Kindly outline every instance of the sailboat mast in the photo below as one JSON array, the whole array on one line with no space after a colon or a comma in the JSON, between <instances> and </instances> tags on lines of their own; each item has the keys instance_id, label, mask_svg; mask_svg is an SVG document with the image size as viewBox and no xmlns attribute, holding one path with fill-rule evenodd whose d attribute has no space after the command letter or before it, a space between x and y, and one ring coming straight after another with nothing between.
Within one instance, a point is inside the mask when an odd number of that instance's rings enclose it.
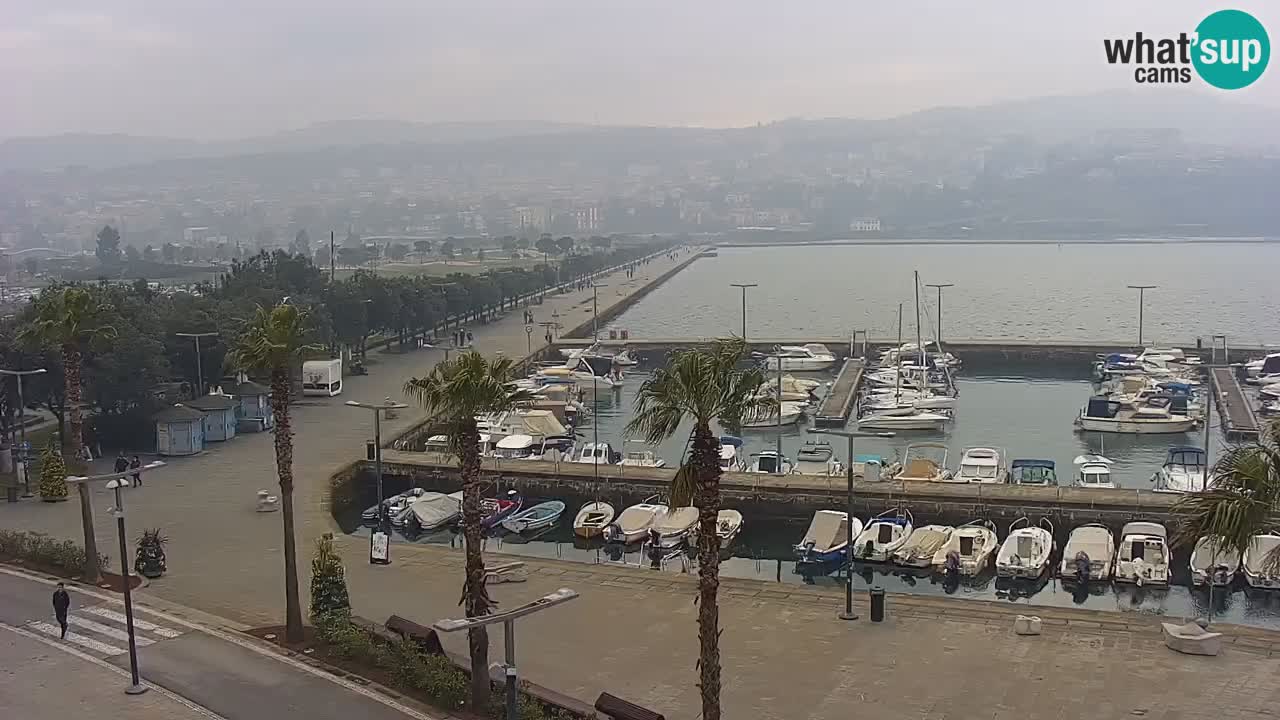
<instances>
[{"instance_id":1,"label":"sailboat mast","mask_svg":"<svg viewBox=\"0 0 1280 720\"><path fill-rule=\"evenodd\" d=\"M914 274L915 308L916 317L917 343L920 360L920 364L923 369L926 365L925 350L922 339L921 316L920 312L919 277L918 269Z\"/></svg>"},{"instance_id":2,"label":"sailboat mast","mask_svg":"<svg viewBox=\"0 0 1280 720\"><path fill-rule=\"evenodd\" d=\"M897 355L897 371L895 375L895 402L900 402L901 394L901 384L902 362L903 353L902 348L903 312L903 303L898 303L898 333L897 346L898 350Z\"/></svg>"}]
</instances>

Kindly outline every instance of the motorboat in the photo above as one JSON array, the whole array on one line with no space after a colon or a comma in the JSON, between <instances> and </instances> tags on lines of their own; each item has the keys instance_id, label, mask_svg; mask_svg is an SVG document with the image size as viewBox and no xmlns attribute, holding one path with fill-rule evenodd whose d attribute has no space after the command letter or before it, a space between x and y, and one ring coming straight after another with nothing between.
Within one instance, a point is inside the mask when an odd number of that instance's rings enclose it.
<instances>
[{"instance_id":1,"label":"motorboat","mask_svg":"<svg viewBox=\"0 0 1280 720\"><path fill-rule=\"evenodd\" d=\"M872 519L855 539L855 556L860 560L874 562L887 562L892 554L906 542L913 531L913 521L911 513L904 509L893 509L884 512Z\"/></svg>"},{"instance_id":2,"label":"motorboat","mask_svg":"<svg viewBox=\"0 0 1280 720\"><path fill-rule=\"evenodd\" d=\"M1012 484L1045 486L1057 486L1056 464L1053 460L1031 459L1014 459L1010 465L1010 480Z\"/></svg>"},{"instance_id":3,"label":"motorboat","mask_svg":"<svg viewBox=\"0 0 1280 720\"><path fill-rule=\"evenodd\" d=\"M912 342L907 342L895 348L889 348L880 353L880 365L894 365L901 360L918 360L921 354L919 344ZM962 362L951 353L943 351L937 341L925 342L925 356L927 361L938 367L947 368L958 368Z\"/></svg>"},{"instance_id":4,"label":"motorboat","mask_svg":"<svg viewBox=\"0 0 1280 720\"><path fill-rule=\"evenodd\" d=\"M628 451L618 465L626 467L662 468L666 465L665 460L656 456L652 450L642 450L638 451Z\"/></svg>"},{"instance_id":5,"label":"motorboat","mask_svg":"<svg viewBox=\"0 0 1280 720\"><path fill-rule=\"evenodd\" d=\"M447 495L433 492L426 492L410 504L402 517L401 525L411 525L421 532L433 532L457 521L461 515L461 493Z\"/></svg>"},{"instance_id":6,"label":"motorboat","mask_svg":"<svg viewBox=\"0 0 1280 720\"><path fill-rule=\"evenodd\" d=\"M1246 582L1253 588L1269 589L1280 588L1280 571L1272 561L1272 556L1280 552L1280 535L1269 533L1264 533L1253 537L1244 555L1242 565Z\"/></svg>"},{"instance_id":7,"label":"motorboat","mask_svg":"<svg viewBox=\"0 0 1280 720\"><path fill-rule=\"evenodd\" d=\"M744 524L744 518L739 511L731 509L718 510L716 524L716 533L720 540L721 549L727 548L741 531Z\"/></svg>"},{"instance_id":8,"label":"motorboat","mask_svg":"<svg viewBox=\"0 0 1280 720\"><path fill-rule=\"evenodd\" d=\"M815 398L816 391L821 387L822 383L815 380L797 378L791 375L784 375L780 380L776 378L768 380L762 385L757 394L763 397L776 398L782 401L801 402L806 403ZM781 385L781 395L779 399L779 385Z\"/></svg>"},{"instance_id":9,"label":"motorboat","mask_svg":"<svg viewBox=\"0 0 1280 720\"><path fill-rule=\"evenodd\" d=\"M1090 399L1076 420L1077 427L1084 431L1131 434L1153 434L1184 433L1194 429L1197 420L1189 416L1172 413L1170 406L1174 398L1167 395L1156 395L1146 399L1142 405L1135 407L1127 407L1122 403L1106 396L1096 396Z\"/></svg>"},{"instance_id":10,"label":"motorboat","mask_svg":"<svg viewBox=\"0 0 1280 720\"><path fill-rule=\"evenodd\" d=\"M692 528L697 524L699 517L697 508L690 506L670 508L666 512L659 513L655 516L649 531L649 537L660 548L673 548L682 544Z\"/></svg>"},{"instance_id":11,"label":"motorboat","mask_svg":"<svg viewBox=\"0 0 1280 720\"><path fill-rule=\"evenodd\" d=\"M928 525L914 529L907 539L890 556L894 563L905 567L930 568L936 555L940 549L947 545L955 531L955 527L943 525Z\"/></svg>"},{"instance_id":12,"label":"motorboat","mask_svg":"<svg viewBox=\"0 0 1280 720\"><path fill-rule=\"evenodd\" d=\"M1153 476L1154 489L1159 492L1185 493L1194 492L1202 492L1208 488L1207 480L1208 473L1206 452L1201 448L1189 446L1176 446L1168 449L1165 462Z\"/></svg>"},{"instance_id":13,"label":"motorboat","mask_svg":"<svg viewBox=\"0 0 1280 720\"><path fill-rule=\"evenodd\" d=\"M793 466L790 460L785 457L780 458L776 451L768 450L753 455L754 460L744 472L763 474L789 474L793 472Z\"/></svg>"},{"instance_id":14,"label":"motorboat","mask_svg":"<svg viewBox=\"0 0 1280 720\"><path fill-rule=\"evenodd\" d=\"M962 455L959 469L952 478L952 482L989 483L1006 483L1008 475L1008 470L1004 464L1004 453L998 449L983 447L967 448Z\"/></svg>"},{"instance_id":15,"label":"motorboat","mask_svg":"<svg viewBox=\"0 0 1280 720\"><path fill-rule=\"evenodd\" d=\"M644 538L659 514L665 514L668 508L665 504L653 503L646 501L628 507L620 513L614 521L606 526L603 532L603 536L607 541L628 544L635 542Z\"/></svg>"},{"instance_id":16,"label":"motorboat","mask_svg":"<svg viewBox=\"0 0 1280 720\"><path fill-rule=\"evenodd\" d=\"M1106 581L1110 579L1115 557L1115 539L1110 529L1104 525L1095 523L1080 526L1071 531L1063 551L1059 569L1059 578L1070 581Z\"/></svg>"},{"instance_id":17,"label":"motorboat","mask_svg":"<svg viewBox=\"0 0 1280 720\"><path fill-rule=\"evenodd\" d=\"M807 403L800 402L782 401L778 407L781 412L781 419L779 419L779 412L770 412L747 419L742 422L742 428L770 428L795 424L803 417L805 412L809 407Z\"/></svg>"},{"instance_id":18,"label":"motorboat","mask_svg":"<svg viewBox=\"0 0 1280 720\"><path fill-rule=\"evenodd\" d=\"M1259 391L1259 398L1265 401L1280 400L1280 377L1276 382L1272 382L1262 387Z\"/></svg>"},{"instance_id":19,"label":"motorboat","mask_svg":"<svg viewBox=\"0 0 1280 720\"><path fill-rule=\"evenodd\" d=\"M1115 581L1140 585L1168 585L1169 569L1171 556L1167 541L1167 532L1163 525L1150 522L1130 522L1123 526L1116 558Z\"/></svg>"},{"instance_id":20,"label":"motorboat","mask_svg":"<svg viewBox=\"0 0 1280 720\"><path fill-rule=\"evenodd\" d=\"M1024 516L1014 521L1010 526L1008 535L1001 545L996 557L997 577L1008 578L1035 579L1041 577L1049 567L1055 546L1052 524L1046 519L1042 518L1039 525L1031 525L1029 518Z\"/></svg>"},{"instance_id":21,"label":"motorboat","mask_svg":"<svg viewBox=\"0 0 1280 720\"><path fill-rule=\"evenodd\" d=\"M1280 415L1280 400L1273 400L1263 403L1259 410L1261 414L1268 416Z\"/></svg>"},{"instance_id":22,"label":"motorboat","mask_svg":"<svg viewBox=\"0 0 1280 720\"><path fill-rule=\"evenodd\" d=\"M886 392L870 392L863 397L859 405L861 411L874 411L880 413L891 411L897 411L901 414L907 414L914 410L925 410L954 409L957 404L957 397L936 393L932 391L919 392L915 391L909 391L900 393Z\"/></svg>"},{"instance_id":23,"label":"motorboat","mask_svg":"<svg viewBox=\"0 0 1280 720\"><path fill-rule=\"evenodd\" d=\"M526 435L533 438L533 445L540 444L545 437L566 435L568 431L551 410L523 409L484 414L476 417L477 428L481 434L489 435L492 443L499 443L504 438L515 435Z\"/></svg>"},{"instance_id":24,"label":"motorboat","mask_svg":"<svg viewBox=\"0 0 1280 720\"><path fill-rule=\"evenodd\" d=\"M1117 487L1112 478L1111 466L1113 461L1100 455L1079 455L1072 462L1077 468L1077 473L1073 485L1077 487L1096 489L1113 489Z\"/></svg>"},{"instance_id":25,"label":"motorboat","mask_svg":"<svg viewBox=\"0 0 1280 720\"><path fill-rule=\"evenodd\" d=\"M492 456L501 459L531 459L541 449L541 443L536 441L532 436L524 434L514 434L502 438L495 445Z\"/></svg>"},{"instance_id":26,"label":"motorboat","mask_svg":"<svg viewBox=\"0 0 1280 720\"><path fill-rule=\"evenodd\" d=\"M574 451L576 447L576 438L571 435L563 435L546 437L535 455L535 459L556 462L560 462L574 457Z\"/></svg>"},{"instance_id":27,"label":"motorboat","mask_svg":"<svg viewBox=\"0 0 1280 720\"><path fill-rule=\"evenodd\" d=\"M877 482L894 476L900 469L900 464L896 462L890 462L883 456L876 454L856 454L852 466L852 472L855 477L864 482Z\"/></svg>"},{"instance_id":28,"label":"motorboat","mask_svg":"<svg viewBox=\"0 0 1280 720\"><path fill-rule=\"evenodd\" d=\"M852 529L852 536L857 537L862 533L863 525L857 517L850 519L846 512L831 510L818 510L814 515L804 537L794 548L798 560L807 563L824 563L837 562L846 556L849 533Z\"/></svg>"},{"instance_id":29,"label":"motorboat","mask_svg":"<svg viewBox=\"0 0 1280 720\"><path fill-rule=\"evenodd\" d=\"M441 434L437 434L428 437L424 443L424 452L445 455L453 454L450 439L447 435Z\"/></svg>"},{"instance_id":30,"label":"motorboat","mask_svg":"<svg viewBox=\"0 0 1280 720\"><path fill-rule=\"evenodd\" d=\"M1206 536L1199 539L1194 546L1189 562L1192 585L1204 586L1212 582L1213 586L1222 587L1230 585L1241 565L1242 556L1239 552L1222 547L1219 538Z\"/></svg>"},{"instance_id":31,"label":"motorboat","mask_svg":"<svg viewBox=\"0 0 1280 720\"><path fill-rule=\"evenodd\" d=\"M610 355L596 343L586 348L567 348L561 349L561 355L567 360L574 360L581 357L595 357L607 359L613 365L624 367L630 367L639 364L638 359L625 347L615 354Z\"/></svg>"},{"instance_id":32,"label":"motorboat","mask_svg":"<svg viewBox=\"0 0 1280 720\"><path fill-rule=\"evenodd\" d=\"M743 443L742 439L734 436L726 435L719 438L719 465L722 471L734 471L740 469L740 461L738 458L738 452Z\"/></svg>"},{"instance_id":33,"label":"motorboat","mask_svg":"<svg viewBox=\"0 0 1280 720\"><path fill-rule=\"evenodd\" d=\"M617 455L612 449L609 443L605 442L589 442L582 445L578 455L574 462L584 464L601 464L610 465L617 463Z\"/></svg>"},{"instance_id":34,"label":"motorboat","mask_svg":"<svg viewBox=\"0 0 1280 720\"><path fill-rule=\"evenodd\" d=\"M623 373L620 367L614 366L609 358L579 357L567 361L564 365L539 369L536 379L542 383L574 384L580 390L593 392L599 389L611 389L622 386Z\"/></svg>"},{"instance_id":35,"label":"motorboat","mask_svg":"<svg viewBox=\"0 0 1280 720\"><path fill-rule=\"evenodd\" d=\"M403 512L410 503L426 492L421 488L411 488L406 491L385 499L381 503L386 517L395 517ZM361 512L361 521L367 525L376 525L378 521L378 511L379 505L375 504Z\"/></svg>"},{"instance_id":36,"label":"motorboat","mask_svg":"<svg viewBox=\"0 0 1280 720\"><path fill-rule=\"evenodd\" d=\"M951 472L946 466L946 460L949 452L947 447L940 443L915 443L907 446L903 456L902 466L894 479L906 481L929 482L950 482Z\"/></svg>"},{"instance_id":37,"label":"motorboat","mask_svg":"<svg viewBox=\"0 0 1280 720\"><path fill-rule=\"evenodd\" d=\"M945 543L935 551L932 561L933 568L940 569L946 567L948 555L958 555L960 575L970 577L978 575L991 566L994 556L1000 546L994 525L988 520L975 520L954 529Z\"/></svg>"},{"instance_id":38,"label":"motorboat","mask_svg":"<svg viewBox=\"0 0 1280 720\"><path fill-rule=\"evenodd\" d=\"M566 504L558 500L552 500L536 504L513 514L501 522L504 529L514 533L523 533L541 529L554 525L566 508Z\"/></svg>"},{"instance_id":39,"label":"motorboat","mask_svg":"<svg viewBox=\"0 0 1280 720\"><path fill-rule=\"evenodd\" d=\"M517 491L513 489L507 492L506 497L501 499L489 498L483 498L481 502L482 516L481 527L488 529L499 524L509 516L519 511L523 504L523 500Z\"/></svg>"},{"instance_id":40,"label":"motorboat","mask_svg":"<svg viewBox=\"0 0 1280 720\"><path fill-rule=\"evenodd\" d=\"M895 411L877 412L873 411L858 418L857 422L859 430L940 430L952 419L952 415L939 411L913 409L905 414L896 414Z\"/></svg>"},{"instance_id":41,"label":"motorboat","mask_svg":"<svg viewBox=\"0 0 1280 720\"><path fill-rule=\"evenodd\" d=\"M794 472L805 475L838 476L844 472L842 463L834 458L834 453L830 444L825 441L811 441L805 441L803 446L797 451Z\"/></svg>"},{"instance_id":42,"label":"motorboat","mask_svg":"<svg viewBox=\"0 0 1280 720\"><path fill-rule=\"evenodd\" d=\"M834 366L837 360L834 354L824 345L816 343L812 343L801 346L780 346L774 354L766 354L754 353L755 356L761 358L765 368L777 372L780 363L782 371L790 371L809 372L825 370Z\"/></svg>"},{"instance_id":43,"label":"motorboat","mask_svg":"<svg viewBox=\"0 0 1280 720\"><path fill-rule=\"evenodd\" d=\"M1252 384L1256 384L1259 378L1275 374L1280 374L1280 353L1269 353L1262 358L1244 363L1244 368L1246 376L1246 381Z\"/></svg>"},{"instance_id":44,"label":"motorboat","mask_svg":"<svg viewBox=\"0 0 1280 720\"><path fill-rule=\"evenodd\" d=\"M614 521L615 513L614 507L607 502L599 501L592 501L584 504L575 516L573 527L575 535L585 538L593 538L601 535L608 526Z\"/></svg>"}]
</instances>

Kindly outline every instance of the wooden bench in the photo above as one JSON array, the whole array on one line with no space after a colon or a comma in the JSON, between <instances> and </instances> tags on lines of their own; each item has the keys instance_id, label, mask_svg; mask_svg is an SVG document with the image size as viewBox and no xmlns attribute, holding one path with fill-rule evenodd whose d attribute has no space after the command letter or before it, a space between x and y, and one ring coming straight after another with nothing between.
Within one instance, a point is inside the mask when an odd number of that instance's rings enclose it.
<instances>
[{"instance_id":1,"label":"wooden bench","mask_svg":"<svg viewBox=\"0 0 1280 720\"><path fill-rule=\"evenodd\" d=\"M614 720L665 720L663 715L607 693L601 693L597 699L594 706L596 710L605 714Z\"/></svg>"},{"instance_id":2,"label":"wooden bench","mask_svg":"<svg viewBox=\"0 0 1280 720\"><path fill-rule=\"evenodd\" d=\"M414 641L424 653L434 655L444 655L444 649L435 630L396 615L391 615L383 625L387 630L403 639Z\"/></svg>"}]
</instances>

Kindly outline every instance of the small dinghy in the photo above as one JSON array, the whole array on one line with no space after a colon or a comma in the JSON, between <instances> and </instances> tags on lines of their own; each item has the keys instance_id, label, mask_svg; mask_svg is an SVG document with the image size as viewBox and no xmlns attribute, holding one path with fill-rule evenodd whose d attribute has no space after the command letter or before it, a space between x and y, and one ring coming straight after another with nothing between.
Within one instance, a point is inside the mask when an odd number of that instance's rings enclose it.
<instances>
[{"instance_id":1,"label":"small dinghy","mask_svg":"<svg viewBox=\"0 0 1280 720\"><path fill-rule=\"evenodd\" d=\"M885 562L889 560L892 553L904 544L913 532L913 521L910 511L903 509L895 509L884 512L872 519L855 539L855 556L860 560L874 562Z\"/></svg>"},{"instance_id":2,"label":"small dinghy","mask_svg":"<svg viewBox=\"0 0 1280 720\"><path fill-rule=\"evenodd\" d=\"M1059 569L1059 576L1062 580L1079 582L1098 581L1106 581L1110 579L1115 553L1115 540L1111 530L1102 524L1091 523L1073 529L1064 548Z\"/></svg>"},{"instance_id":3,"label":"small dinghy","mask_svg":"<svg viewBox=\"0 0 1280 720\"><path fill-rule=\"evenodd\" d=\"M675 508L670 508L665 512L656 515L650 528L649 535L652 541L656 543L659 548L668 549L681 545L698 520L698 511L696 507L687 506Z\"/></svg>"},{"instance_id":4,"label":"small dinghy","mask_svg":"<svg viewBox=\"0 0 1280 720\"><path fill-rule=\"evenodd\" d=\"M1049 566L1054 548L1053 530L1052 525L1047 519L1042 518L1039 526L1032 526L1028 518L1024 516L1014 521L1010 526L1008 536L1000 547L996 557L997 576L1003 578L1035 579L1041 577Z\"/></svg>"},{"instance_id":5,"label":"small dinghy","mask_svg":"<svg viewBox=\"0 0 1280 720\"><path fill-rule=\"evenodd\" d=\"M1245 578L1249 586L1261 589L1272 589L1280 587L1280 575L1273 569L1268 567L1269 556L1275 552L1280 552L1280 535L1272 534L1260 534L1254 536L1243 558L1243 568Z\"/></svg>"},{"instance_id":6,"label":"small dinghy","mask_svg":"<svg viewBox=\"0 0 1280 720\"><path fill-rule=\"evenodd\" d=\"M513 489L508 491L504 499L485 498L481 499L482 513L481 527L488 529L500 524L506 518L520 510L523 502L517 491Z\"/></svg>"},{"instance_id":7,"label":"small dinghy","mask_svg":"<svg viewBox=\"0 0 1280 720\"><path fill-rule=\"evenodd\" d=\"M605 541L629 544L643 539L659 514L665 513L668 509L666 505L646 501L626 508L616 519L606 527L603 534Z\"/></svg>"},{"instance_id":8,"label":"small dinghy","mask_svg":"<svg viewBox=\"0 0 1280 720\"><path fill-rule=\"evenodd\" d=\"M580 537L587 538L593 538L601 535L606 527L613 522L615 515L615 509L608 503L601 501L595 501L584 504L575 517L573 527L575 534Z\"/></svg>"},{"instance_id":9,"label":"small dinghy","mask_svg":"<svg viewBox=\"0 0 1280 720\"><path fill-rule=\"evenodd\" d=\"M972 577L980 574L991 566L994 555L1000 546L994 525L988 520L975 520L955 529L946 543L935 551L932 564L936 568L941 569L945 568L948 555L955 553L959 560L959 571L962 576Z\"/></svg>"},{"instance_id":10,"label":"small dinghy","mask_svg":"<svg viewBox=\"0 0 1280 720\"><path fill-rule=\"evenodd\" d=\"M727 509L718 511L716 525L716 533L719 537L722 549L727 548L741 531L745 520L738 510Z\"/></svg>"},{"instance_id":11,"label":"small dinghy","mask_svg":"<svg viewBox=\"0 0 1280 720\"><path fill-rule=\"evenodd\" d=\"M839 561L845 557L849 532L848 522L852 522L852 534L856 539L862 532L862 523L856 516L850 520L846 512L831 510L819 510L814 515L805 536L794 548L798 560L807 563L825 563Z\"/></svg>"},{"instance_id":12,"label":"small dinghy","mask_svg":"<svg viewBox=\"0 0 1280 720\"><path fill-rule=\"evenodd\" d=\"M557 500L552 500L537 504L527 509L517 512L502 522L502 526L509 531L515 533L522 533L541 529L553 525L564 511L566 507L564 502Z\"/></svg>"},{"instance_id":13,"label":"small dinghy","mask_svg":"<svg viewBox=\"0 0 1280 720\"><path fill-rule=\"evenodd\" d=\"M905 542L891 554L893 562L904 567L923 568L928 568L932 566L935 554L950 541L952 535L955 531L955 527L940 525L927 525L914 530Z\"/></svg>"},{"instance_id":14,"label":"small dinghy","mask_svg":"<svg viewBox=\"0 0 1280 720\"><path fill-rule=\"evenodd\" d=\"M1170 551L1167 544L1167 532L1162 524L1147 522L1131 522L1125 524L1122 529L1120 542L1116 556L1115 581L1143 585L1167 585L1169 578Z\"/></svg>"},{"instance_id":15,"label":"small dinghy","mask_svg":"<svg viewBox=\"0 0 1280 720\"><path fill-rule=\"evenodd\" d=\"M1196 586L1207 586L1211 581L1214 586L1223 587L1230 585L1241 565L1241 556L1239 552L1222 548L1217 538L1207 536L1199 539L1194 546L1189 562L1192 584Z\"/></svg>"}]
</instances>

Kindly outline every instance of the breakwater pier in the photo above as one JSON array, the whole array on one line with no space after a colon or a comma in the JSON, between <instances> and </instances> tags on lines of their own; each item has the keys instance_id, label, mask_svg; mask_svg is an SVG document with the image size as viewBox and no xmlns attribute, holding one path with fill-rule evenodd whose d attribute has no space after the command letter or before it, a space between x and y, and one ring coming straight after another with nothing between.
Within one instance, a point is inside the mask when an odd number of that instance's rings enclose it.
<instances>
[{"instance_id":1,"label":"breakwater pier","mask_svg":"<svg viewBox=\"0 0 1280 720\"><path fill-rule=\"evenodd\" d=\"M815 424L820 427L841 427L849 419L855 400L861 385L865 361L860 358L846 358L829 392L823 400L815 417Z\"/></svg>"},{"instance_id":2,"label":"breakwater pier","mask_svg":"<svg viewBox=\"0 0 1280 720\"><path fill-rule=\"evenodd\" d=\"M1217 411L1222 420L1222 430L1228 440L1239 441L1257 440L1259 436L1259 424L1253 408L1246 398L1234 369L1227 367L1213 367L1210 374L1210 379Z\"/></svg>"}]
</instances>

